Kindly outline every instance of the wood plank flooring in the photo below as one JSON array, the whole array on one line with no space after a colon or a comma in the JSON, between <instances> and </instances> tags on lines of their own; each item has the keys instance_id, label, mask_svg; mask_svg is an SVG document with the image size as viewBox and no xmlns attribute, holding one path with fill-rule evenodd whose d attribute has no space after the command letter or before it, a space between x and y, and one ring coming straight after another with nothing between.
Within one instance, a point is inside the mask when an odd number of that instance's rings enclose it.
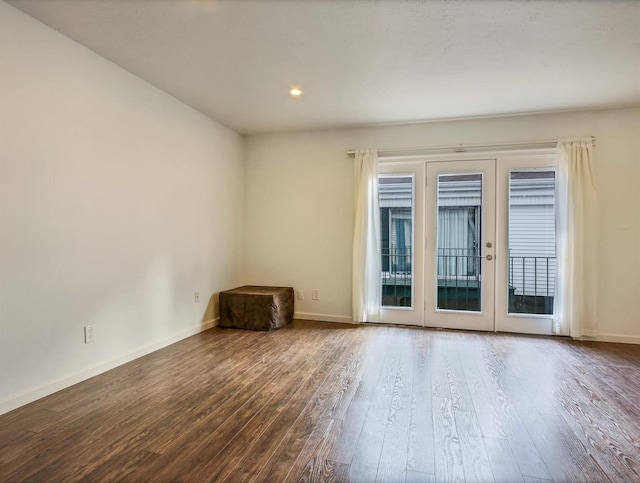
<instances>
[{"instance_id":1,"label":"wood plank flooring","mask_svg":"<svg viewBox=\"0 0 640 483\"><path fill-rule=\"evenodd\" d=\"M214 328L9 413L0 417L0 481L89 481L266 481L440 482L455 481L553 481L640 482L640 346L570 341L566 339L380 326L355 326L295 320L293 324L272 333Z\"/></svg>"}]
</instances>

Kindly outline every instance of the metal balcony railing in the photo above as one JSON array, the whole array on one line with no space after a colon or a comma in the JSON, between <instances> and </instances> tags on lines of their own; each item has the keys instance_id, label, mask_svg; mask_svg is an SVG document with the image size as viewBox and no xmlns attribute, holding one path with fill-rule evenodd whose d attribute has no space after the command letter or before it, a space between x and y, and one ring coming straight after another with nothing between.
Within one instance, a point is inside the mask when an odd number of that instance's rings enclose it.
<instances>
[{"instance_id":1,"label":"metal balcony railing","mask_svg":"<svg viewBox=\"0 0 640 483\"><path fill-rule=\"evenodd\" d=\"M394 307L411 307L412 303L411 299L412 289L412 247L396 248L398 247L382 248L381 260L382 270L382 305Z\"/></svg>"},{"instance_id":2,"label":"metal balcony railing","mask_svg":"<svg viewBox=\"0 0 640 483\"><path fill-rule=\"evenodd\" d=\"M407 273L411 273L412 261L412 248L410 247L398 248L398 247L382 248L382 272Z\"/></svg>"},{"instance_id":3,"label":"metal balcony railing","mask_svg":"<svg viewBox=\"0 0 640 483\"><path fill-rule=\"evenodd\" d=\"M471 311L480 311L480 288L481 258L477 248L437 248L437 276L438 280L437 301L437 309Z\"/></svg>"},{"instance_id":4,"label":"metal balcony railing","mask_svg":"<svg viewBox=\"0 0 640 483\"><path fill-rule=\"evenodd\" d=\"M509 292L509 313L540 314L553 314L553 302L555 290L556 257L521 256L509 256L509 270L508 274Z\"/></svg>"},{"instance_id":5,"label":"metal balcony railing","mask_svg":"<svg viewBox=\"0 0 640 483\"><path fill-rule=\"evenodd\" d=\"M478 280L478 276L481 271L480 257L477 248L438 248L437 253L437 268L438 278L444 280L453 280L457 279L466 280Z\"/></svg>"},{"instance_id":6,"label":"metal balcony railing","mask_svg":"<svg viewBox=\"0 0 640 483\"><path fill-rule=\"evenodd\" d=\"M556 257L522 256L509 256L508 277L509 313L530 314L552 314L555 288ZM438 308L443 309L480 311L480 291L481 257L476 248L439 248L437 254ZM397 307L412 307L412 247L400 248L392 247L382 249L382 302L384 306Z\"/></svg>"}]
</instances>

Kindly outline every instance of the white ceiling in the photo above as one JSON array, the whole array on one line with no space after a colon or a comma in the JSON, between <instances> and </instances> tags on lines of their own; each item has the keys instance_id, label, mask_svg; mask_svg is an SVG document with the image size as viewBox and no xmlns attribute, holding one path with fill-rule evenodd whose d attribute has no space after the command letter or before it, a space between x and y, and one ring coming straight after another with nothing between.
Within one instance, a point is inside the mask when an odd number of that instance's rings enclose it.
<instances>
[{"instance_id":1,"label":"white ceiling","mask_svg":"<svg viewBox=\"0 0 640 483\"><path fill-rule=\"evenodd\" d=\"M245 134L276 131L416 121L572 109L583 109L640 104L640 1L567 1L265 0L7 0L11 4L232 129ZM303 97L293 100L287 93L291 86L302 86Z\"/></svg>"}]
</instances>

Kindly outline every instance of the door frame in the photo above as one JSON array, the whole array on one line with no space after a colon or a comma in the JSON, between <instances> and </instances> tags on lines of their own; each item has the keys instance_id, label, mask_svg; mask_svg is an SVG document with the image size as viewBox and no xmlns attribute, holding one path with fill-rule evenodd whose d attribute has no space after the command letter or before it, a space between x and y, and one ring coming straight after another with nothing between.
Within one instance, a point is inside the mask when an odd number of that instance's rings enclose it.
<instances>
[{"instance_id":1,"label":"door frame","mask_svg":"<svg viewBox=\"0 0 640 483\"><path fill-rule=\"evenodd\" d=\"M555 168L556 164L555 151L548 153L540 153L525 155L514 154L509 156L503 156L497 166L496 206L497 239L503 248L503 256L496 258L496 294L495 331L544 335L552 335L553 323L553 315L521 314L510 314L508 310L508 274L509 266L508 262L509 234L509 175L513 171L526 169L530 170Z\"/></svg>"},{"instance_id":2,"label":"door frame","mask_svg":"<svg viewBox=\"0 0 640 483\"><path fill-rule=\"evenodd\" d=\"M392 156L381 158L379 162L379 170L381 174L390 170L400 169L401 165L409 165L416 169L414 188L414 241L415 247L413 312L402 308L386 309L393 318L393 323L434 327L443 327L433 324L428 317L431 308L427 305L426 290L426 245L425 220L426 208L427 164L434 163L495 160L495 209L493 214L495 221L494 265L495 269L493 307L493 326L483 330L537 334L552 334L552 316L521 314L508 314L508 290L501 290L501 284L507 284L508 257L501 252L508 249L508 169L550 167L555 166L556 157L554 148L532 148L530 149L495 150L403 156ZM385 318L381 316L381 322L388 322ZM419 252L422 263L418 263ZM424 250L418 250L421 245ZM419 174L421 165L422 175ZM418 222L423 223L420 228Z\"/></svg>"},{"instance_id":3,"label":"door frame","mask_svg":"<svg viewBox=\"0 0 640 483\"><path fill-rule=\"evenodd\" d=\"M477 160L433 162L427 164L427 180L425 212L425 229L426 243L425 266L425 283L424 287L426 304L425 325L432 327L488 331L494 331L495 313L494 309L495 301L494 293L495 287L495 263L493 259L495 252L495 191L496 159ZM439 216L438 193L438 180L441 175L454 175L458 174L482 174L480 210L480 244L479 248L480 264L479 286L480 290L480 311L469 311L437 308L437 303L439 286L436 253L438 246L438 226ZM488 242L493 246L489 248L485 247Z\"/></svg>"},{"instance_id":4,"label":"door frame","mask_svg":"<svg viewBox=\"0 0 640 483\"><path fill-rule=\"evenodd\" d=\"M378 174L396 176L413 175L412 230L412 307L399 307L381 306L380 315L378 322L402 325L424 326L424 292L422 288L424 284L424 252L423 248L424 232L424 194L425 164L423 160L415 160L402 162L396 161L389 162L378 161Z\"/></svg>"}]
</instances>

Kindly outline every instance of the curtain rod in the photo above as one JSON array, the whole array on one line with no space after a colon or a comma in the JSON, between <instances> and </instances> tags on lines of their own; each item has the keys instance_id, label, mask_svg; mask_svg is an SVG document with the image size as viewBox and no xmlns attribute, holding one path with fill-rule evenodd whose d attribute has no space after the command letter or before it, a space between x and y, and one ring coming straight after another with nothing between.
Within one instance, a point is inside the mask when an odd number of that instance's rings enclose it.
<instances>
[{"instance_id":1,"label":"curtain rod","mask_svg":"<svg viewBox=\"0 0 640 483\"><path fill-rule=\"evenodd\" d=\"M485 144L463 144L431 147L409 148L382 148L377 150L379 156L390 156L395 154L402 155L416 154L417 155L437 151L450 151L456 153L463 153L469 150L495 148L497 149L534 147L538 148L547 147L551 148L557 146L557 139L551 140L544 140L520 142ZM355 150L346 150L347 157L351 158L355 157ZM595 146L595 136L590 136L594 144Z\"/></svg>"}]
</instances>

